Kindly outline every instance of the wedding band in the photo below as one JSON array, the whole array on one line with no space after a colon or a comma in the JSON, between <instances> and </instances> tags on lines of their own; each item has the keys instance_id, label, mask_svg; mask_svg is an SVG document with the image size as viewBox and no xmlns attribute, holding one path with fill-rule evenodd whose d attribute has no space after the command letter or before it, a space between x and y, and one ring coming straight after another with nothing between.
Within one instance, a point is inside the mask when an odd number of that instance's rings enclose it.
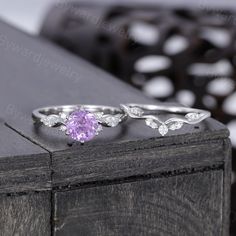
<instances>
[{"instance_id":1,"label":"wedding band","mask_svg":"<svg viewBox=\"0 0 236 236\"><path fill-rule=\"evenodd\" d=\"M129 117L136 119L145 119L146 125L154 129L158 129L159 133L163 136L167 134L169 130L177 130L183 127L184 123L192 125L198 123L211 116L211 113L205 110L190 108L182 106L155 105L133 104L120 104L121 108L124 112L128 114ZM164 117L166 120L160 118ZM167 115L168 119L166 119Z\"/></svg>"},{"instance_id":2,"label":"wedding band","mask_svg":"<svg viewBox=\"0 0 236 236\"><path fill-rule=\"evenodd\" d=\"M32 112L32 117L36 124L42 124L48 127L57 127L67 135L73 139L82 143L86 142L91 140L103 130L102 126L109 127L115 127L117 126L126 119L127 115L124 111L118 108L114 107L98 105L85 105L80 104L76 105L72 105L54 106L39 108Z\"/></svg>"}]
</instances>

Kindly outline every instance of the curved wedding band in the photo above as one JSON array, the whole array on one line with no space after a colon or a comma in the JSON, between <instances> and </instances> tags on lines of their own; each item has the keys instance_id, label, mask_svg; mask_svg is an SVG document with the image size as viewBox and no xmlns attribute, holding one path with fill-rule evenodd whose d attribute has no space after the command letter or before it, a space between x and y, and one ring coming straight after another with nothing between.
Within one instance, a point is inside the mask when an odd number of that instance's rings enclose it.
<instances>
[{"instance_id":1,"label":"curved wedding band","mask_svg":"<svg viewBox=\"0 0 236 236\"><path fill-rule=\"evenodd\" d=\"M155 105L133 104L121 104L121 109L126 113L132 118L137 119L145 119L146 125L154 129L158 129L159 133L163 136L167 134L169 130L176 130L182 128L184 123L189 124L196 124L211 116L210 112L204 110L185 107L181 106ZM173 114L166 120L161 120L161 114L163 113L170 115Z\"/></svg>"},{"instance_id":2,"label":"curved wedding band","mask_svg":"<svg viewBox=\"0 0 236 236\"><path fill-rule=\"evenodd\" d=\"M127 114L122 110L118 108L114 107L98 105L85 105L79 104L77 105L72 105L54 106L39 108L32 112L32 117L35 123L42 124L48 127L57 127L67 135L73 139L82 143L86 142L91 140L102 131L102 126L109 127L115 127L125 120L127 118Z\"/></svg>"}]
</instances>

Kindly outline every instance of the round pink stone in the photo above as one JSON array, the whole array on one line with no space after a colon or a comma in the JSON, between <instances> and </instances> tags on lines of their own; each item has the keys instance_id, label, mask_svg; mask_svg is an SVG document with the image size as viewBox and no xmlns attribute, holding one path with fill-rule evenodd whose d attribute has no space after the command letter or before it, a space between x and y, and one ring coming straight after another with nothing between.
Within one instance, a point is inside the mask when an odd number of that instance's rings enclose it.
<instances>
[{"instance_id":1,"label":"round pink stone","mask_svg":"<svg viewBox=\"0 0 236 236\"><path fill-rule=\"evenodd\" d=\"M101 126L98 122L95 116L91 113L85 110L80 109L74 112L70 115L66 124L67 132L68 135L73 139L80 142L84 142L88 141L92 139L96 136L97 132Z\"/></svg>"}]
</instances>

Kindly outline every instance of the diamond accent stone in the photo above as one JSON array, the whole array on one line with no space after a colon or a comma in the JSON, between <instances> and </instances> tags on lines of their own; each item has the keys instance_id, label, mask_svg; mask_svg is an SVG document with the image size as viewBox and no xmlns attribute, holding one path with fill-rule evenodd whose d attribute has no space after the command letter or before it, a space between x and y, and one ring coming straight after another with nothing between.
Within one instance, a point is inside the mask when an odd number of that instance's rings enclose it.
<instances>
[{"instance_id":1,"label":"diamond accent stone","mask_svg":"<svg viewBox=\"0 0 236 236\"><path fill-rule=\"evenodd\" d=\"M61 125L59 129L60 131L65 132L67 129L65 125Z\"/></svg>"},{"instance_id":2,"label":"diamond accent stone","mask_svg":"<svg viewBox=\"0 0 236 236\"><path fill-rule=\"evenodd\" d=\"M183 124L184 123L180 121L176 121L174 122L169 125L169 129L172 130L176 130L182 128Z\"/></svg>"},{"instance_id":3,"label":"diamond accent stone","mask_svg":"<svg viewBox=\"0 0 236 236\"><path fill-rule=\"evenodd\" d=\"M111 127L115 127L120 123L121 119L121 115L119 114L115 115L105 115L103 116L102 121L106 123L107 126Z\"/></svg>"},{"instance_id":4,"label":"diamond accent stone","mask_svg":"<svg viewBox=\"0 0 236 236\"><path fill-rule=\"evenodd\" d=\"M98 133L101 129L100 125L94 114L82 109L81 109L72 113L69 117L66 123L66 133L73 139L82 143L92 140Z\"/></svg>"},{"instance_id":5,"label":"diamond accent stone","mask_svg":"<svg viewBox=\"0 0 236 236\"><path fill-rule=\"evenodd\" d=\"M102 118L104 114L103 112L97 112L92 114L96 115L95 116L97 120L98 118L99 122Z\"/></svg>"},{"instance_id":6,"label":"diamond accent stone","mask_svg":"<svg viewBox=\"0 0 236 236\"><path fill-rule=\"evenodd\" d=\"M56 124L60 122L60 117L56 115L51 115L47 116L41 119L41 121L44 125L48 127L52 127L56 125Z\"/></svg>"},{"instance_id":7,"label":"diamond accent stone","mask_svg":"<svg viewBox=\"0 0 236 236\"><path fill-rule=\"evenodd\" d=\"M187 121L194 121L199 119L200 115L199 113L189 113L184 116L189 120Z\"/></svg>"},{"instance_id":8,"label":"diamond accent stone","mask_svg":"<svg viewBox=\"0 0 236 236\"><path fill-rule=\"evenodd\" d=\"M152 128L152 129L156 129L160 126L152 119L146 119L145 121L146 125Z\"/></svg>"},{"instance_id":9,"label":"diamond accent stone","mask_svg":"<svg viewBox=\"0 0 236 236\"><path fill-rule=\"evenodd\" d=\"M164 136L168 133L168 127L164 124L162 124L159 128L158 130L161 135Z\"/></svg>"},{"instance_id":10,"label":"diamond accent stone","mask_svg":"<svg viewBox=\"0 0 236 236\"><path fill-rule=\"evenodd\" d=\"M59 116L61 123L66 123L67 119L68 119L69 115L68 113L60 113Z\"/></svg>"},{"instance_id":11,"label":"diamond accent stone","mask_svg":"<svg viewBox=\"0 0 236 236\"><path fill-rule=\"evenodd\" d=\"M143 115L144 111L140 108L136 107L132 107L131 109L130 107L130 113L131 113L136 116L141 117Z\"/></svg>"},{"instance_id":12,"label":"diamond accent stone","mask_svg":"<svg viewBox=\"0 0 236 236\"><path fill-rule=\"evenodd\" d=\"M98 135L103 129L103 128L100 124L96 131L96 135Z\"/></svg>"}]
</instances>

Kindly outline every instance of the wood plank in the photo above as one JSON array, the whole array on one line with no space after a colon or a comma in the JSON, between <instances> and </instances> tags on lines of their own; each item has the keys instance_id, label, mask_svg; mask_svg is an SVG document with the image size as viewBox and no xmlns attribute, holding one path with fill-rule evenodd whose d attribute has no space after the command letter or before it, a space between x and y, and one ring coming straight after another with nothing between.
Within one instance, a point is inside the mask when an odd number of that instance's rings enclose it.
<instances>
[{"instance_id":1,"label":"wood plank","mask_svg":"<svg viewBox=\"0 0 236 236\"><path fill-rule=\"evenodd\" d=\"M53 166L54 171L53 176L53 187L70 187L74 185L89 182L104 181L120 179L134 176L153 175L157 175L163 173L175 174L179 172L188 172L190 169L193 173L195 169L204 168L210 168L216 166L223 168L225 162L224 158L228 149L224 150L224 144L222 140L219 140L214 142L207 142L202 144L196 143L195 145L185 144L171 146L153 147L137 150L130 145L123 146L123 151L120 151L122 147L118 148L112 146L108 149L100 146L97 147L91 146L90 149L84 148L80 148L80 150L71 150L67 152L58 152L53 154L54 161Z\"/></svg>"},{"instance_id":2,"label":"wood plank","mask_svg":"<svg viewBox=\"0 0 236 236\"><path fill-rule=\"evenodd\" d=\"M223 181L223 170L181 176L177 176L168 178L153 179L145 181L113 185L84 188L72 191L68 191L55 193L55 200L57 207L55 214L55 236L63 236L67 235L74 236L78 235L95 236L124 236L151 235L190 236L212 236L223 235L222 214L223 203L222 201Z\"/></svg>"},{"instance_id":3,"label":"wood plank","mask_svg":"<svg viewBox=\"0 0 236 236\"><path fill-rule=\"evenodd\" d=\"M50 205L51 194L48 192L40 192L42 193L37 193L25 195L16 195L10 196L4 195L0 195L0 236L50 236L51 234L50 220L51 214L51 203Z\"/></svg>"},{"instance_id":4,"label":"wood plank","mask_svg":"<svg viewBox=\"0 0 236 236\"><path fill-rule=\"evenodd\" d=\"M48 152L40 147L34 144L30 141L24 138L9 128L5 126L4 122L0 122L0 189L0 193L20 192L31 191L39 191L46 190L51 188L50 156Z\"/></svg>"},{"instance_id":5,"label":"wood plank","mask_svg":"<svg viewBox=\"0 0 236 236\"><path fill-rule=\"evenodd\" d=\"M231 164L232 158L232 151L231 144L230 140L225 140L224 145L224 149L226 150L225 157L224 173L223 186L224 187L223 192L223 197L222 195L223 201L223 214L222 223L224 227L223 234L221 235L229 235L230 223L230 216L232 211L231 208L231 194L230 196L231 189L232 169L232 162Z\"/></svg>"}]
</instances>

